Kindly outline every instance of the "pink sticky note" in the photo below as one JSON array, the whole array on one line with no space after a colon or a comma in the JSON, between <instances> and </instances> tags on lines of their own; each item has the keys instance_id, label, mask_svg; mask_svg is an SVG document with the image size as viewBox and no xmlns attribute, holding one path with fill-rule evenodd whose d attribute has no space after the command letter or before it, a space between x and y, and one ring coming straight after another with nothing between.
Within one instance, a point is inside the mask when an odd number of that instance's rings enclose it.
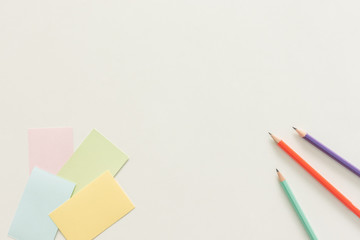
<instances>
[{"instance_id":1,"label":"pink sticky note","mask_svg":"<svg viewBox=\"0 0 360 240\"><path fill-rule=\"evenodd\" d=\"M29 153L29 157L30 173L35 166L54 174L57 174L60 169L73 153L73 128L40 128L38 129L28 129Z\"/></svg>"}]
</instances>

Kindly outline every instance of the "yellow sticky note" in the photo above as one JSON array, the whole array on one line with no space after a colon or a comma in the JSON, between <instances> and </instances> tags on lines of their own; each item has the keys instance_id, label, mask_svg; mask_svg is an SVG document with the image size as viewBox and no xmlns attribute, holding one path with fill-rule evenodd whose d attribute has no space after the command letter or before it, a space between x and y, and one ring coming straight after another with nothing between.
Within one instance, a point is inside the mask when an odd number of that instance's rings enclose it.
<instances>
[{"instance_id":1,"label":"yellow sticky note","mask_svg":"<svg viewBox=\"0 0 360 240\"><path fill-rule=\"evenodd\" d=\"M108 170L96 179L59 207L49 214L50 217L60 230L67 240L87 240L95 238L98 235L132 210L134 206L120 186L115 180L110 172Z\"/></svg>"}]
</instances>

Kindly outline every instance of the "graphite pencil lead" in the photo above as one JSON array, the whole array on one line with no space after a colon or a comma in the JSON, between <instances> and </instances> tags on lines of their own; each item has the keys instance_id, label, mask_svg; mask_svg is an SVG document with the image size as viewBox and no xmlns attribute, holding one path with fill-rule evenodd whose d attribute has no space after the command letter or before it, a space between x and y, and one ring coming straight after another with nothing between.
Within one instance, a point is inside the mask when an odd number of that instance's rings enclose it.
<instances>
[{"instance_id":1,"label":"graphite pencil lead","mask_svg":"<svg viewBox=\"0 0 360 240\"><path fill-rule=\"evenodd\" d=\"M267 133L271 136L273 135L269 132Z\"/></svg>"},{"instance_id":2,"label":"graphite pencil lead","mask_svg":"<svg viewBox=\"0 0 360 240\"><path fill-rule=\"evenodd\" d=\"M297 130L297 128L295 127L291 127L295 130Z\"/></svg>"},{"instance_id":3,"label":"graphite pencil lead","mask_svg":"<svg viewBox=\"0 0 360 240\"><path fill-rule=\"evenodd\" d=\"M280 172L279 171L276 167L276 172Z\"/></svg>"}]
</instances>

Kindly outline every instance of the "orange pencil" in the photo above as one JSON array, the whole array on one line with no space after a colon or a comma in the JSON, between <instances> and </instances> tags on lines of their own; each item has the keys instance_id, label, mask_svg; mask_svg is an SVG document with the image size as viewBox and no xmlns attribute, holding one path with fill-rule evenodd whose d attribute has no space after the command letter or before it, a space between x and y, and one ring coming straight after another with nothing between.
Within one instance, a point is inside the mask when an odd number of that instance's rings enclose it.
<instances>
[{"instance_id":1,"label":"orange pencil","mask_svg":"<svg viewBox=\"0 0 360 240\"><path fill-rule=\"evenodd\" d=\"M283 141L270 133L269 132L270 135L280 148L283 150L291 157L301 166L312 176L329 191L339 200L350 210L357 216L360 218L360 210L354 206L350 200L348 199L331 184L321 175L313 168L303 159L293 150Z\"/></svg>"}]
</instances>

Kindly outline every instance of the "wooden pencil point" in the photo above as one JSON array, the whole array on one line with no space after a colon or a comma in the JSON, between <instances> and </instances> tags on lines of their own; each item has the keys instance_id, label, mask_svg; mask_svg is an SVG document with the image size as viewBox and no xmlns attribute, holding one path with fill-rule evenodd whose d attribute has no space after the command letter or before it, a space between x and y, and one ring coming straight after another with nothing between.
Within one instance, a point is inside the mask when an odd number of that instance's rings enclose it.
<instances>
[{"instance_id":1,"label":"wooden pencil point","mask_svg":"<svg viewBox=\"0 0 360 240\"><path fill-rule=\"evenodd\" d=\"M278 168L277 170L276 168L276 172L279 172Z\"/></svg>"},{"instance_id":2,"label":"wooden pencil point","mask_svg":"<svg viewBox=\"0 0 360 240\"><path fill-rule=\"evenodd\" d=\"M275 142L278 143L282 140L280 139L274 135L269 132L270 135Z\"/></svg>"},{"instance_id":3,"label":"wooden pencil point","mask_svg":"<svg viewBox=\"0 0 360 240\"><path fill-rule=\"evenodd\" d=\"M304 131L300 129L293 127L296 132L302 137L305 137L307 133Z\"/></svg>"},{"instance_id":4,"label":"wooden pencil point","mask_svg":"<svg viewBox=\"0 0 360 240\"><path fill-rule=\"evenodd\" d=\"M295 127L291 127L295 130L297 130L297 128Z\"/></svg>"},{"instance_id":5,"label":"wooden pencil point","mask_svg":"<svg viewBox=\"0 0 360 240\"><path fill-rule=\"evenodd\" d=\"M280 181L281 182L285 181L285 179L283 175L281 174L282 173L277 170L277 174Z\"/></svg>"}]
</instances>

